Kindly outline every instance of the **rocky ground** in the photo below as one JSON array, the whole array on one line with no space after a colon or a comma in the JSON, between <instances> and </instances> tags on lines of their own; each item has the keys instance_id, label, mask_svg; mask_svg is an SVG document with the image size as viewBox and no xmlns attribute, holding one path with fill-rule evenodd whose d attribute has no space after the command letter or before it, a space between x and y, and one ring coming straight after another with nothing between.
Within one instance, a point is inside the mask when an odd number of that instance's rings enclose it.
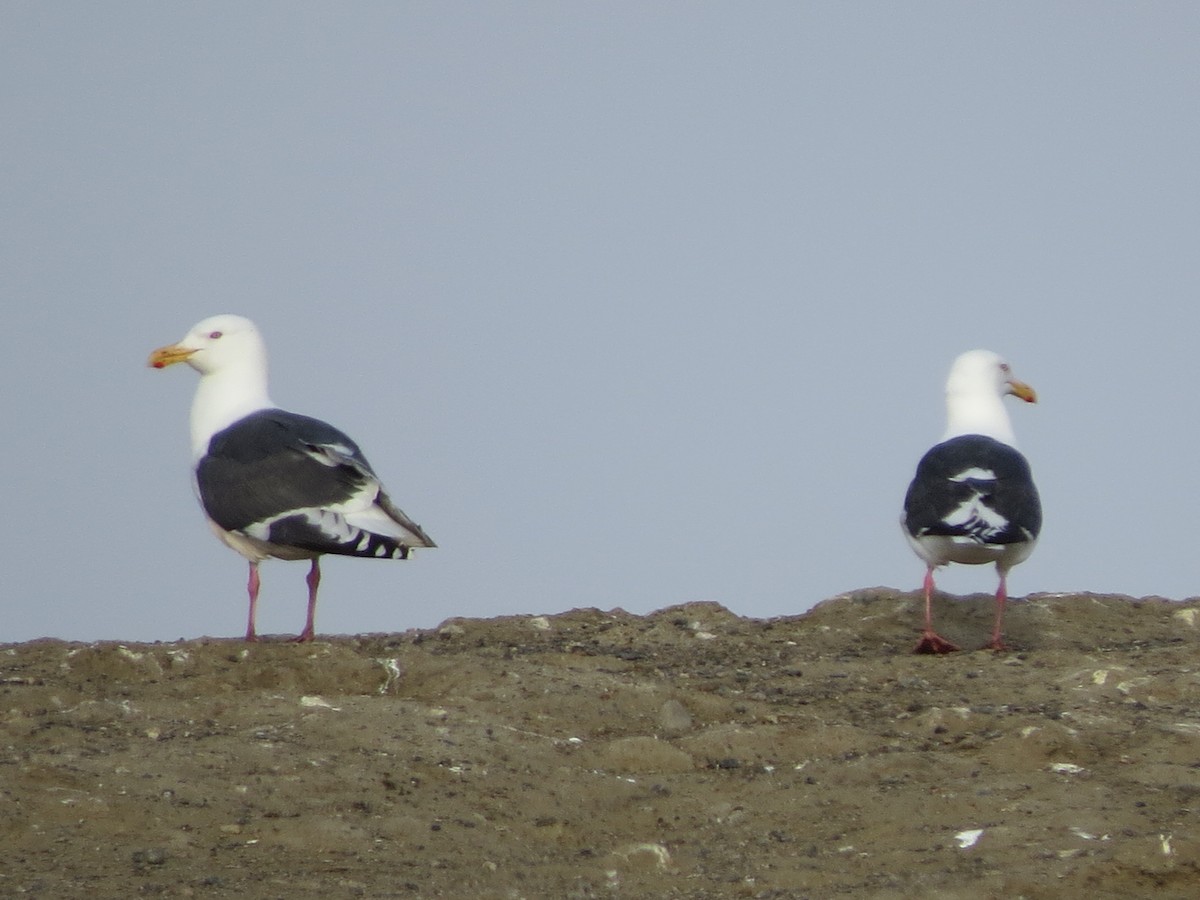
<instances>
[{"instance_id":1,"label":"rocky ground","mask_svg":"<svg viewBox=\"0 0 1200 900\"><path fill-rule=\"evenodd\" d=\"M834 598L802 616L769 620L742 619L714 604L686 604L643 617L588 608L552 616L448 621L435 630L321 639L309 645L212 639L156 644L34 642L0 647L0 896L78 897L459 898L1197 897L1200 886L1200 603L1094 595L1035 596L1012 606L1007 630L1013 651L913 656L920 606L917 595L876 588ZM984 643L990 626L990 597L940 598L937 616L946 636L968 647Z\"/></svg>"}]
</instances>

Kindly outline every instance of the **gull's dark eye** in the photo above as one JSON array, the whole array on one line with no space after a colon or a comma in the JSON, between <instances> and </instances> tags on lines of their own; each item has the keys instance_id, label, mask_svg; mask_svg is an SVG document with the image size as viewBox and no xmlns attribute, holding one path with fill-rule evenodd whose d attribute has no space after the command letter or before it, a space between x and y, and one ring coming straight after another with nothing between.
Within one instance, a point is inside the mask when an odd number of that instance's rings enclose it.
<instances>
[{"instance_id":1,"label":"gull's dark eye","mask_svg":"<svg viewBox=\"0 0 1200 900\"><path fill-rule=\"evenodd\" d=\"M222 331L213 331L207 336L211 339L218 339L222 337Z\"/></svg>"}]
</instances>

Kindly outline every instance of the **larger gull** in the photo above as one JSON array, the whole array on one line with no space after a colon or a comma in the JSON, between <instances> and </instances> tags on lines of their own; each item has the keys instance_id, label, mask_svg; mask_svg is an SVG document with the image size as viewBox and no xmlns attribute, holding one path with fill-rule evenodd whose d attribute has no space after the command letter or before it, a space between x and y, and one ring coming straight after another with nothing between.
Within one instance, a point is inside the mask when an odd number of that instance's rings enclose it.
<instances>
[{"instance_id":1,"label":"larger gull","mask_svg":"<svg viewBox=\"0 0 1200 900\"><path fill-rule=\"evenodd\" d=\"M1002 397L1010 394L1030 403L1037 402L1034 390L1013 376L1008 364L992 351L976 350L961 354L953 364L946 386L947 428L941 442L929 450L920 461L906 495L901 519L904 533L916 554L926 563L924 629L915 653L946 653L960 649L933 631L931 602L935 568L951 563L980 564L994 562L999 576L994 627L987 649L1004 650L1002 631L1007 594L1007 571L1031 555L1041 529L1042 515L1039 497L1026 459L1016 448L1012 427Z\"/></svg>"},{"instance_id":2,"label":"larger gull","mask_svg":"<svg viewBox=\"0 0 1200 900\"><path fill-rule=\"evenodd\" d=\"M180 342L152 352L148 363L158 369L184 361L201 375L191 410L190 425L195 484L203 509L216 536L249 561L247 642L257 640L255 619L260 585L258 567L262 559L309 560L307 622L296 641L312 641L322 554L405 560L413 549L437 546L422 529L391 501L358 446L342 432L323 421L279 409L268 397L266 348L257 328L248 318L220 314L197 323Z\"/></svg>"}]
</instances>

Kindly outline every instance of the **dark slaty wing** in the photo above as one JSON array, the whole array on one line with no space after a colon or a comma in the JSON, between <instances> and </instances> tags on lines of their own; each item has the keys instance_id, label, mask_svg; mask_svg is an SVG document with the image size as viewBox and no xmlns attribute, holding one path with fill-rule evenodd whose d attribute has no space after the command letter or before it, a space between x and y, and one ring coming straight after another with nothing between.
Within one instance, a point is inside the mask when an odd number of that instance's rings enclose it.
<instances>
[{"instance_id":1,"label":"dark slaty wing","mask_svg":"<svg viewBox=\"0 0 1200 900\"><path fill-rule=\"evenodd\" d=\"M1000 530L988 529L986 543L999 544L1023 542L1040 532L1042 517L1039 497L1027 462L1022 454L1011 446L982 435L967 435L950 439L931 448L921 460L905 498L903 523L913 536L936 535L979 537L984 525L978 521L948 522L947 518L955 519L954 513L976 498L1006 523ZM992 477L980 477L990 472Z\"/></svg>"},{"instance_id":2,"label":"dark slaty wing","mask_svg":"<svg viewBox=\"0 0 1200 900\"><path fill-rule=\"evenodd\" d=\"M291 511L331 506L343 503L378 479L354 442L342 432L320 420L280 410L266 410L249 415L214 435L195 472L202 503L210 518L225 530L236 531Z\"/></svg>"}]
</instances>

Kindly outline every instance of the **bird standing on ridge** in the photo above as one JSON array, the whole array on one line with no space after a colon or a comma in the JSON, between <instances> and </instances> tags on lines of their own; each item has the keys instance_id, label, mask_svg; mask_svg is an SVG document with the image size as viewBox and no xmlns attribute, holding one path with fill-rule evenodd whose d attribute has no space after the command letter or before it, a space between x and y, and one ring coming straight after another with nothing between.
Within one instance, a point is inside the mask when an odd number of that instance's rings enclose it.
<instances>
[{"instance_id":1,"label":"bird standing on ridge","mask_svg":"<svg viewBox=\"0 0 1200 900\"><path fill-rule=\"evenodd\" d=\"M931 602L935 568L951 563L978 564L994 562L999 576L994 627L988 649L1003 650L1002 630L1007 594L1006 577L1009 570L1032 554L1041 528L1042 515L1039 497L1026 458L1015 448L1015 438L1002 398L1009 393L1029 403L1037 402L1033 389L1014 378L1008 365L997 354L982 349L964 353L954 361L946 386L947 428L941 442L929 450L920 461L905 498L901 523L910 545L927 566L924 584L925 613L923 633L915 653L947 653L961 649L933 631Z\"/></svg>"},{"instance_id":2,"label":"bird standing on ridge","mask_svg":"<svg viewBox=\"0 0 1200 900\"><path fill-rule=\"evenodd\" d=\"M184 361L201 375L191 410L190 424L195 483L203 509L216 536L249 561L247 642L257 640L255 620L260 583L258 567L263 558L309 559L307 623L296 641L312 641L320 572L319 561L322 554L405 559L413 549L437 546L421 528L392 503L363 454L350 438L326 422L278 409L267 395L267 351L255 323L241 316L221 315L202 320L178 343L153 350L148 363L156 369Z\"/></svg>"}]
</instances>

